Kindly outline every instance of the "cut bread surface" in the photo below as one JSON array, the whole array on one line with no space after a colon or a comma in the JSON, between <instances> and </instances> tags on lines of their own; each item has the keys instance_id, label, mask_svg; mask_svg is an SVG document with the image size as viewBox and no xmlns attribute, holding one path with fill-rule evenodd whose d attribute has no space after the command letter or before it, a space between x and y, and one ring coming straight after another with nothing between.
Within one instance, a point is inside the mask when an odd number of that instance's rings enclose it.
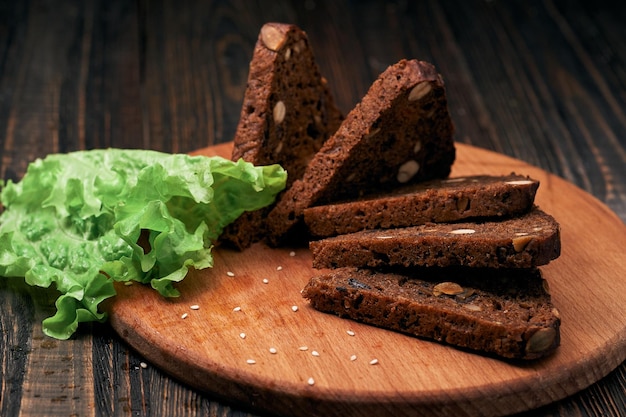
<instances>
[{"instance_id":1,"label":"cut bread surface","mask_svg":"<svg viewBox=\"0 0 626 417\"><path fill-rule=\"evenodd\" d=\"M368 229L388 229L420 225L427 223L446 223L469 219L484 218L503 219L523 214L532 208L539 182L523 175L510 174L505 176L494 176L482 175L433 180L404 186L385 192L380 192L357 199L311 207L304 210L304 221L312 237L327 237L355 232Z\"/></svg>"},{"instance_id":2,"label":"cut bread surface","mask_svg":"<svg viewBox=\"0 0 626 417\"><path fill-rule=\"evenodd\" d=\"M346 234L310 242L314 268L332 268L348 266L356 267L421 266L447 267L452 266L500 268L530 268L544 265L557 258L560 254L561 244L559 223L551 216L536 207L525 215L500 221L471 222L428 224L418 226L385 230L377 229Z\"/></svg>"},{"instance_id":3,"label":"cut bread surface","mask_svg":"<svg viewBox=\"0 0 626 417\"><path fill-rule=\"evenodd\" d=\"M351 268L339 268L312 278L302 292L303 297L309 300L312 307L320 311L383 328L505 358L529 360L547 356L557 348L560 342L560 315L553 305L545 283L538 269L511 270L465 269L416 269L399 272L388 272Z\"/></svg>"},{"instance_id":4,"label":"cut bread surface","mask_svg":"<svg viewBox=\"0 0 626 417\"><path fill-rule=\"evenodd\" d=\"M337 129L344 117L335 104L326 79L321 74L306 33L295 25L279 23L267 23L261 28L250 65L249 74L238 126L236 131L231 159L236 160L241 158L256 165L280 164L288 172L287 189L297 179L301 177L310 160L323 144ZM242 249L263 238L265 234L265 220L270 208L245 213L222 234L222 241Z\"/></svg>"}]
</instances>

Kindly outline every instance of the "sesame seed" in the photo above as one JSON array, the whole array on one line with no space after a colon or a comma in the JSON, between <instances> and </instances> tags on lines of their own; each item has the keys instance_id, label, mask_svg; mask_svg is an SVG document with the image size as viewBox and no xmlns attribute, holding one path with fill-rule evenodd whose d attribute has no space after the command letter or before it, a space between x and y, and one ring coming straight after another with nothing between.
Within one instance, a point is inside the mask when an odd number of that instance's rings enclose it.
<instances>
[{"instance_id":1,"label":"sesame seed","mask_svg":"<svg viewBox=\"0 0 626 417\"><path fill-rule=\"evenodd\" d=\"M320 356L319 352L318 352L314 350L314 351L311 352L312 356L318 357Z\"/></svg>"},{"instance_id":2,"label":"sesame seed","mask_svg":"<svg viewBox=\"0 0 626 417\"><path fill-rule=\"evenodd\" d=\"M308 347L306 346L303 346L299 347L299 350L302 351L307 351L308 349Z\"/></svg>"},{"instance_id":3,"label":"sesame seed","mask_svg":"<svg viewBox=\"0 0 626 417\"><path fill-rule=\"evenodd\" d=\"M315 382L313 378L311 377L310 377L307 382L309 386L310 384L311 386L315 384Z\"/></svg>"},{"instance_id":4,"label":"sesame seed","mask_svg":"<svg viewBox=\"0 0 626 417\"><path fill-rule=\"evenodd\" d=\"M191 304L190 309L195 310L199 310L200 306L198 305L192 305Z\"/></svg>"},{"instance_id":5,"label":"sesame seed","mask_svg":"<svg viewBox=\"0 0 626 417\"><path fill-rule=\"evenodd\" d=\"M295 305L291 307L291 308L293 312L297 312L298 310L298 306Z\"/></svg>"},{"instance_id":6,"label":"sesame seed","mask_svg":"<svg viewBox=\"0 0 626 417\"><path fill-rule=\"evenodd\" d=\"M265 284L269 283L269 280L266 278L264 278L262 282Z\"/></svg>"},{"instance_id":7,"label":"sesame seed","mask_svg":"<svg viewBox=\"0 0 626 417\"><path fill-rule=\"evenodd\" d=\"M476 230L472 229L456 229L449 232L450 234L461 235L470 234L474 234Z\"/></svg>"},{"instance_id":8,"label":"sesame seed","mask_svg":"<svg viewBox=\"0 0 626 417\"><path fill-rule=\"evenodd\" d=\"M181 319L186 319L188 317L188 313L185 313L181 315Z\"/></svg>"},{"instance_id":9,"label":"sesame seed","mask_svg":"<svg viewBox=\"0 0 626 417\"><path fill-rule=\"evenodd\" d=\"M355 336L355 332L351 330L347 330L346 333L350 336Z\"/></svg>"},{"instance_id":10,"label":"sesame seed","mask_svg":"<svg viewBox=\"0 0 626 417\"><path fill-rule=\"evenodd\" d=\"M241 339L245 339L246 338L246 334L242 332L243 333L239 333L241 334L239 335Z\"/></svg>"},{"instance_id":11,"label":"sesame seed","mask_svg":"<svg viewBox=\"0 0 626 417\"><path fill-rule=\"evenodd\" d=\"M232 277L236 276L235 275L233 272L229 271L226 272L227 276Z\"/></svg>"},{"instance_id":12,"label":"sesame seed","mask_svg":"<svg viewBox=\"0 0 626 417\"><path fill-rule=\"evenodd\" d=\"M368 363L371 365L375 365L379 363L378 359L373 359Z\"/></svg>"},{"instance_id":13,"label":"sesame seed","mask_svg":"<svg viewBox=\"0 0 626 417\"><path fill-rule=\"evenodd\" d=\"M350 359L351 361L355 361L357 358L357 356L355 355L351 355Z\"/></svg>"},{"instance_id":14,"label":"sesame seed","mask_svg":"<svg viewBox=\"0 0 626 417\"><path fill-rule=\"evenodd\" d=\"M129 286L133 285L133 281L127 281L124 283L125 286Z\"/></svg>"},{"instance_id":15,"label":"sesame seed","mask_svg":"<svg viewBox=\"0 0 626 417\"><path fill-rule=\"evenodd\" d=\"M140 365L141 368L146 369L147 367L147 363L143 362L141 362Z\"/></svg>"},{"instance_id":16,"label":"sesame seed","mask_svg":"<svg viewBox=\"0 0 626 417\"><path fill-rule=\"evenodd\" d=\"M282 266L278 266L276 269L278 271L280 271L284 268Z\"/></svg>"},{"instance_id":17,"label":"sesame seed","mask_svg":"<svg viewBox=\"0 0 626 417\"><path fill-rule=\"evenodd\" d=\"M271 347L270 346L269 351L271 354L275 354L277 353L277 349L273 347Z\"/></svg>"},{"instance_id":18,"label":"sesame seed","mask_svg":"<svg viewBox=\"0 0 626 417\"><path fill-rule=\"evenodd\" d=\"M295 251L291 251L289 254L289 256L293 257L296 256L296 252Z\"/></svg>"},{"instance_id":19,"label":"sesame seed","mask_svg":"<svg viewBox=\"0 0 626 417\"><path fill-rule=\"evenodd\" d=\"M240 306L235 307L233 308L233 312L238 312L242 310Z\"/></svg>"},{"instance_id":20,"label":"sesame seed","mask_svg":"<svg viewBox=\"0 0 626 417\"><path fill-rule=\"evenodd\" d=\"M505 182L505 184L514 185L525 185L532 184L532 181L528 180L515 180L513 181L509 181Z\"/></svg>"},{"instance_id":21,"label":"sesame seed","mask_svg":"<svg viewBox=\"0 0 626 417\"><path fill-rule=\"evenodd\" d=\"M246 363L251 365L256 364L256 361L253 359L248 359L247 358Z\"/></svg>"}]
</instances>

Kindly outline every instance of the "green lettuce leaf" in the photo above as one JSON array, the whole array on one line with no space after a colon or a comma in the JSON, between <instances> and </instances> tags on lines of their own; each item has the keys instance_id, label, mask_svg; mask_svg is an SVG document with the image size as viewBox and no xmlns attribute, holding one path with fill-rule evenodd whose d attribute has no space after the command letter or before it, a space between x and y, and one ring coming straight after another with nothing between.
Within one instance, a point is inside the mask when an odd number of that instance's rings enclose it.
<instances>
[{"instance_id":1,"label":"green lettuce leaf","mask_svg":"<svg viewBox=\"0 0 626 417\"><path fill-rule=\"evenodd\" d=\"M160 153L156 151L109 149L50 155L30 164L23 179L17 183L10 181L3 185L0 197L4 210L0 216L0 276L23 277L29 285L44 287L54 286L61 293L56 302L57 314L43 321L43 330L48 336L67 340L82 322L106 320L106 315L97 309L102 301L115 295L113 281L134 281L149 284L163 296L178 296L174 284L184 278L190 268L201 269L212 266L211 247L225 227L246 211L255 210L271 204L285 186L286 172L278 165L256 167L242 160L235 162L223 158Z\"/></svg>"}]
</instances>

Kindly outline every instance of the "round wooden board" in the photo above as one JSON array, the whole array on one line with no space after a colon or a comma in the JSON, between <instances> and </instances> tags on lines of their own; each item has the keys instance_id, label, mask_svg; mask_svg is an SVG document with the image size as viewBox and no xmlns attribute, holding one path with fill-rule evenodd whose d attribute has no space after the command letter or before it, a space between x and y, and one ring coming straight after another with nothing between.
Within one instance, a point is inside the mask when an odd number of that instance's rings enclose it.
<instances>
[{"instance_id":1,"label":"round wooden board","mask_svg":"<svg viewBox=\"0 0 626 417\"><path fill-rule=\"evenodd\" d=\"M119 294L108 306L112 326L123 338L153 364L190 385L253 410L293 416L323 416L442 415L497 416L531 409L567 397L600 379L626 359L626 324L623 313L626 302L626 227L620 219L598 200L571 184L519 160L459 143L452 175L524 173L542 181L535 202L559 221L562 228L562 256L542 269L550 285L553 301L562 315L561 345L555 355L537 362L523 363L502 361L345 320L313 310L299 294L314 271L308 249L274 249L258 244L242 253L216 248L214 268L192 272L179 286L181 298L164 300L148 287L138 285L118 287ZM230 156L231 143L200 150L199 154Z\"/></svg>"}]
</instances>

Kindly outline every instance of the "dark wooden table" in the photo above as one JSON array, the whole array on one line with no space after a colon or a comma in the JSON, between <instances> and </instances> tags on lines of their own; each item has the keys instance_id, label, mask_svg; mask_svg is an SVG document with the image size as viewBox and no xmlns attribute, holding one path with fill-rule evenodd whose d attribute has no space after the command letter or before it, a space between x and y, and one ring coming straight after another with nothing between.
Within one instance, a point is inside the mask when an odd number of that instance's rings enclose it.
<instances>
[{"instance_id":1,"label":"dark wooden table","mask_svg":"<svg viewBox=\"0 0 626 417\"><path fill-rule=\"evenodd\" d=\"M624 221L626 216L626 5L612 1L481 1L477 0L421 1L237 1L1 0L0 7L0 171L2 178L19 180L31 160L52 153L104 147L145 148L171 152L186 152L232 139L239 116L252 49L262 23L269 21L294 22L307 31L321 68L342 110L349 111L384 67L406 57L432 61L445 77L451 112L457 126L457 140L516 157L569 180L607 204ZM139 416L249 416L244 404L226 404L174 381L131 349L105 324L84 325L70 341L59 341L43 336L40 321L53 313L54 292L28 287L19 280L0 279L0 416ZM579 394L527 414L551 416L626 416L626 363L614 371Z\"/></svg>"}]
</instances>

